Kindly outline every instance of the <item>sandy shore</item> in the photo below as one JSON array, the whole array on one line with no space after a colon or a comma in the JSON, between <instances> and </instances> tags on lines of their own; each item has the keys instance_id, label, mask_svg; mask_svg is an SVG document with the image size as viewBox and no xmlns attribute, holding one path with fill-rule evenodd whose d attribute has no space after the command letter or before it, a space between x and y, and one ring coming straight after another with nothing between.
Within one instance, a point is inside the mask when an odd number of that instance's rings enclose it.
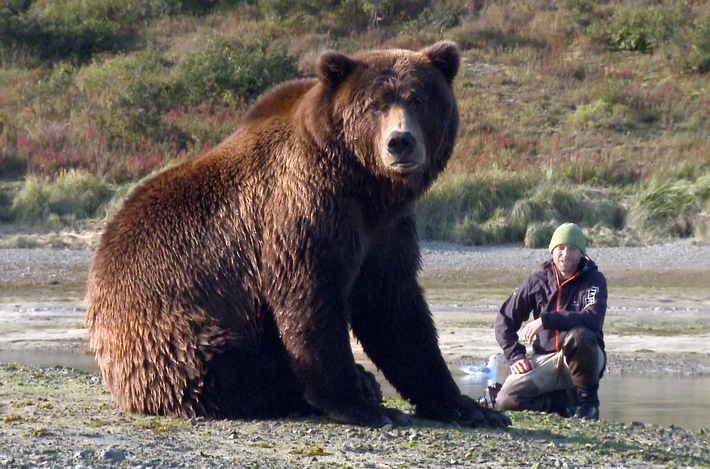
<instances>
[{"instance_id":1,"label":"sandy shore","mask_svg":"<svg viewBox=\"0 0 710 469\"><path fill-rule=\"evenodd\" d=\"M710 374L710 246L696 246L686 240L663 245L635 248L590 248L589 253L609 280L610 296L605 328L610 372L636 370L679 373L697 375ZM492 325L500 304L519 282L550 255L543 249L528 249L517 246L493 247L469 247L437 242L424 242L422 252L423 268L421 277L439 330L441 348L450 364L482 359L500 350L493 336ZM88 337L83 326L85 281L93 254L88 250L26 249L0 249L3 267L0 273L0 351L54 350L86 352Z\"/></svg>"}]
</instances>

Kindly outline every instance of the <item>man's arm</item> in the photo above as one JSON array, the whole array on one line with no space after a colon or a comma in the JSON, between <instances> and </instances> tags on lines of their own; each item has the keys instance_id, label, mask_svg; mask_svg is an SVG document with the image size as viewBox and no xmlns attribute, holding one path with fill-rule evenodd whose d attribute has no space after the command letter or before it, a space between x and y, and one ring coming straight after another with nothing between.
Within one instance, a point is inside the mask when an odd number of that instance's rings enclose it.
<instances>
[{"instance_id":1,"label":"man's arm","mask_svg":"<svg viewBox=\"0 0 710 469\"><path fill-rule=\"evenodd\" d=\"M495 325L495 333L496 339L503 350L506 357L511 363L515 362L526 356L526 347L519 342L518 332L523 322L527 321L534 306L530 300L529 289L529 279L526 279L512 294L502 305L496 318Z\"/></svg>"}]
</instances>

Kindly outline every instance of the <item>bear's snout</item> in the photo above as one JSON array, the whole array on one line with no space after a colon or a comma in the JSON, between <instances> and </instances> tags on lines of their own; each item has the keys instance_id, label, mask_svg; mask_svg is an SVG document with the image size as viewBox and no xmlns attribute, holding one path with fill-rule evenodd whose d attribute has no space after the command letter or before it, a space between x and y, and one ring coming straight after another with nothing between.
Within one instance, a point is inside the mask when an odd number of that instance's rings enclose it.
<instances>
[{"instance_id":1,"label":"bear's snout","mask_svg":"<svg viewBox=\"0 0 710 469\"><path fill-rule=\"evenodd\" d=\"M406 165L406 158L411 155L415 148L416 144L416 140L410 131L392 131L387 138L387 148L389 152L399 160L403 160L402 163Z\"/></svg>"},{"instance_id":2,"label":"bear's snout","mask_svg":"<svg viewBox=\"0 0 710 469\"><path fill-rule=\"evenodd\" d=\"M426 158L421 131L417 121L406 109L399 107L393 107L383 121L383 138L381 153L384 163L390 168L400 172L405 172L416 170L424 163Z\"/></svg>"}]
</instances>

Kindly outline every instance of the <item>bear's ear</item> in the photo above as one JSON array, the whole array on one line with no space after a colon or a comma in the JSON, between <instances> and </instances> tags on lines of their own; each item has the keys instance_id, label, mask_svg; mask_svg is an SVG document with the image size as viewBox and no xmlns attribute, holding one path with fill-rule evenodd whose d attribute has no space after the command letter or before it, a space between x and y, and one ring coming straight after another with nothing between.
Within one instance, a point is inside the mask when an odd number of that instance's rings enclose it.
<instances>
[{"instance_id":1,"label":"bear's ear","mask_svg":"<svg viewBox=\"0 0 710 469\"><path fill-rule=\"evenodd\" d=\"M435 67L441 71L449 84L451 85L458 71L460 63L460 56L458 48L455 43L448 41L440 41L420 51L420 53L429 59Z\"/></svg>"},{"instance_id":2,"label":"bear's ear","mask_svg":"<svg viewBox=\"0 0 710 469\"><path fill-rule=\"evenodd\" d=\"M331 88L337 88L355 68L355 62L347 56L341 53L334 51L326 51L321 54L317 68L317 75L320 81L325 85Z\"/></svg>"}]
</instances>

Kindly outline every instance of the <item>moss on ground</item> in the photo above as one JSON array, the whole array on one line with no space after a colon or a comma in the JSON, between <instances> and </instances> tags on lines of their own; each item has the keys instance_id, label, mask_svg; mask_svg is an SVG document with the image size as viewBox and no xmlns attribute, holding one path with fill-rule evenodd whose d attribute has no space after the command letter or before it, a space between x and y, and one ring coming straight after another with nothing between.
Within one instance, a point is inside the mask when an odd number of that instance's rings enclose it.
<instances>
[{"instance_id":1,"label":"moss on ground","mask_svg":"<svg viewBox=\"0 0 710 469\"><path fill-rule=\"evenodd\" d=\"M473 429L416 419L413 426L389 429L370 429L340 425L323 418L306 418L263 421L210 421L202 419L185 420L120 413L113 408L110 397L98 375L60 368L44 368L0 364L0 467L66 466L79 464L92 467L164 466L177 467L374 467L380 465L395 467L472 467L710 467L707 451L710 440L707 430L689 431L678 428L601 421L585 422L530 412L510 413L514 425L507 430ZM391 399L387 402L408 411L412 408L400 399Z\"/></svg>"}]
</instances>

